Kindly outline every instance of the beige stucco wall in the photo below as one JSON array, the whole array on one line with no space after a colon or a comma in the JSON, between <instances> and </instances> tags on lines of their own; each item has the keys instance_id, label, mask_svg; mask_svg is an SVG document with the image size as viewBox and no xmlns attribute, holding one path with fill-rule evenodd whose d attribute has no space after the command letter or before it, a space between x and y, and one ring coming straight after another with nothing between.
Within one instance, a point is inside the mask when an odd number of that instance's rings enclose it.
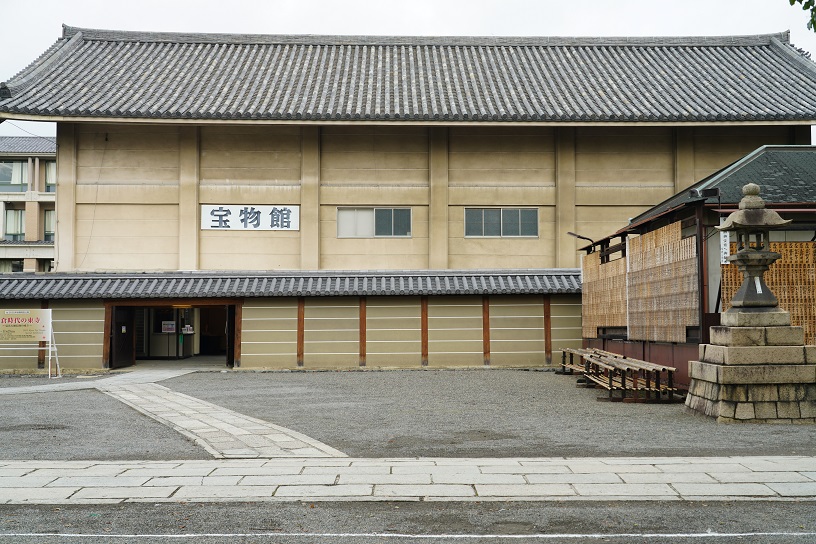
<instances>
[{"instance_id":1,"label":"beige stucco wall","mask_svg":"<svg viewBox=\"0 0 816 544\"><path fill-rule=\"evenodd\" d=\"M312 369L331 368L353 368L359 366L359 297L324 297L306 299L304 318L304 368Z\"/></svg>"},{"instance_id":2,"label":"beige stucco wall","mask_svg":"<svg viewBox=\"0 0 816 544\"><path fill-rule=\"evenodd\" d=\"M87 300L81 301L54 301L49 305L52 309L52 324L57 345L60 365L64 369L102 369L105 309L101 301Z\"/></svg>"},{"instance_id":3,"label":"beige stucco wall","mask_svg":"<svg viewBox=\"0 0 816 544\"><path fill-rule=\"evenodd\" d=\"M467 296L441 297L428 298L428 367L479 366L484 364L483 355L482 297Z\"/></svg>"},{"instance_id":4,"label":"beige stucco wall","mask_svg":"<svg viewBox=\"0 0 816 544\"><path fill-rule=\"evenodd\" d=\"M552 295L551 300L551 318L553 361L554 365L560 363L561 351L565 348L580 348L582 343L581 300L580 295Z\"/></svg>"},{"instance_id":5,"label":"beige stucco wall","mask_svg":"<svg viewBox=\"0 0 816 544\"><path fill-rule=\"evenodd\" d=\"M247 368L294 369L297 365L297 298L270 298L266 299L245 301L242 311L241 366Z\"/></svg>"},{"instance_id":6,"label":"beige stucco wall","mask_svg":"<svg viewBox=\"0 0 816 544\"><path fill-rule=\"evenodd\" d=\"M580 241L565 234L570 231L594 238L605 237L648 208L763 144L796 143L799 132L789 127L757 126L705 127L510 127L464 126L451 127L334 125L330 126L195 126L59 123L59 164L57 264L58 271L204 269L401 269L511 267L577 267ZM200 204L284 204L301 206L300 232L221 232L200 230ZM411 239L337 239L337 207L410 206L413 216ZM537 207L540 213L538 238L464 238L463 216L465 207Z\"/></svg>"},{"instance_id":7,"label":"beige stucco wall","mask_svg":"<svg viewBox=\"0 0 816 544\"><path fill-rule=\"evenodd\" d=\"M366 349L366 367L383 367L388 368L421 367L421 303L419 297L366 297Z\"/></svg>"},{"instance_id":8,"label":"beige stucco wall","mask_svg":"<svg viewBox=\"0 0 816 544\"><path fill-rule=\"evenodd\" d=\"M546 364L545 347L544 308L543 297L491 296L489 309L490 327L490 366L541 366Z\"/></svg>"}]
</instances>

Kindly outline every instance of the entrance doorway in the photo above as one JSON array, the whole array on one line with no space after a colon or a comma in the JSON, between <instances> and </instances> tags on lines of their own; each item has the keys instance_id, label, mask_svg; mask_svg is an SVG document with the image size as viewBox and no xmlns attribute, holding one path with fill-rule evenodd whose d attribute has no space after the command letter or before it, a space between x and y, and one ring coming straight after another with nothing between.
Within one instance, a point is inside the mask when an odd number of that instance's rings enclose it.
<instances>
[{"instance_id":1,"label":"entrance doorway","mask_svg":"<svg viewBox=\"0 0 816 544\"><path fill-rule=\"evenodd\" d=\"M109 340L102 355L108 368L119 368L154 360L155 364L184 360L188 363L197 358L208 363L218 361L232 368L240 358L240 341L236 341L240 331L240 306L238 301L196 301L125 301L106 304L106 330Z\"/></svg>"}]
</instances>

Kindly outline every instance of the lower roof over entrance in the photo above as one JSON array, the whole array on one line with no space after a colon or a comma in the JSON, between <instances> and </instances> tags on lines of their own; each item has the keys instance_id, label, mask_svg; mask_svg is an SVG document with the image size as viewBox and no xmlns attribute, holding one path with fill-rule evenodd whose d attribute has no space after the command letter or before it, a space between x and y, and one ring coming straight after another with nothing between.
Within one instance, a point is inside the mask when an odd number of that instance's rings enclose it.
<instances>
[{"instance_id":1,"label":"lower roof over entrance","mask_svg":"<svg viewBox=\"0 0 816 544\"><path fill-rule=\"evenodd\" d=\"M298 271L276 272L201 272L102 273L11 274L0 277L0 297L7 299L97 299L105 298L128 299L243 297L337 296L454 295L580 294L581 290L580 269L541 269L499 270L438 271Z\"/></svg>"}]
</instances>

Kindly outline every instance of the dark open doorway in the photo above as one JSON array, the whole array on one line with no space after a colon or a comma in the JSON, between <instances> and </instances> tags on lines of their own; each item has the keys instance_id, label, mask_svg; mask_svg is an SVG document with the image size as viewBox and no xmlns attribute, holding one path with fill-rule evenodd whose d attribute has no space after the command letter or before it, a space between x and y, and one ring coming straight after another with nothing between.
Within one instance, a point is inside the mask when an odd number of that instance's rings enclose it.
<instances>
[{"instance_id":1,"label":"dark open doorway","mask_svg":"<svg viewBox=\"0 0 816 544\"><path fill-rule=\"evenodd\" d=\"M106 304L106 329L110 340L103 355L106 365L110 368L119 368L136 364L140 361L177 361L197 358L206 364L215 364L219 361L227 367L233 367L240 358L240 317L240 305L233 301L196 301L127 301Z\"/></svg>"}]
</instances>

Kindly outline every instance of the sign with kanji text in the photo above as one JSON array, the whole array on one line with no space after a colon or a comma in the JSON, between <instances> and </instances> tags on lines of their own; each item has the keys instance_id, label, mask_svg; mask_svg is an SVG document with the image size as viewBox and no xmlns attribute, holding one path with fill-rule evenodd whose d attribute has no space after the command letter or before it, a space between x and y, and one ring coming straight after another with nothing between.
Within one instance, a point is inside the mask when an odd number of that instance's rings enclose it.
<instances>
[{"instance_id":1,"label":"sign with kanji text","mask_svg":"<svg viewBox=\"0 0 816 544\"><path fill-rule=\"evenodd\" d=\"M201 230L241 231L299 231L299 205L201 205Z\"/></svg>"},{"instance_id":2,"label":"sign with kanji text","mask_svg":"<svg viewBox=\"0 0 816 544\"><path fill-rule=\"evenodd\" d=\"M0 310L0 343L12 343L45 342L49 341L51 336L51 309L32 309L30 310Z\"/></svg>"}]
</instances>

